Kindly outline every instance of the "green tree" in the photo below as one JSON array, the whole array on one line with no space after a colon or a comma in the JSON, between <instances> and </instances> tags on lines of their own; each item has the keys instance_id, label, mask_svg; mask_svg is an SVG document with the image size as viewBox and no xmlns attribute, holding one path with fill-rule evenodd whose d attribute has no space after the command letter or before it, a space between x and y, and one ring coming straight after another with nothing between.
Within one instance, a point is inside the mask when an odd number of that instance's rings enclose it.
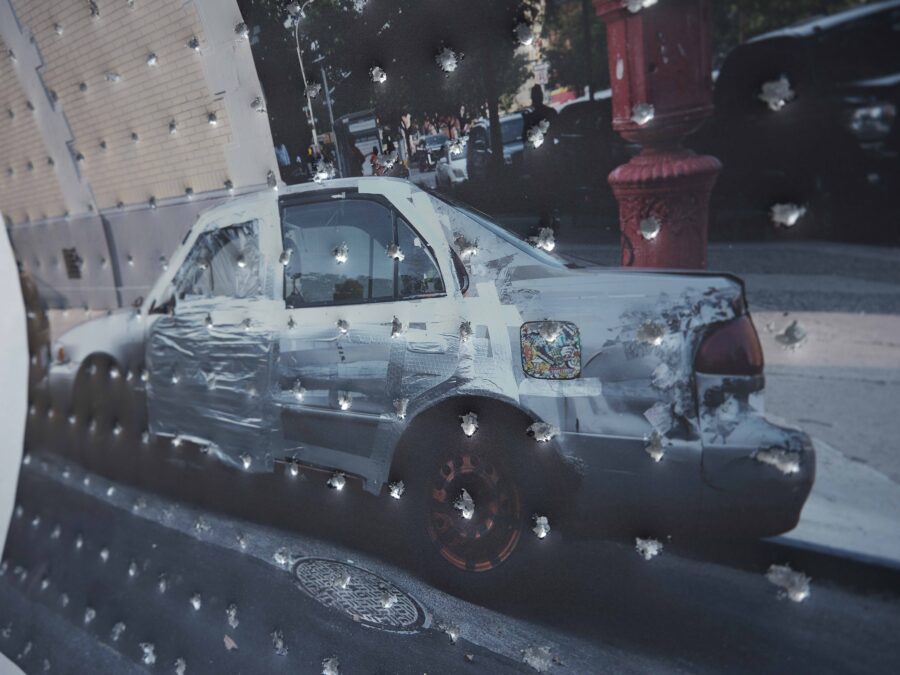
<instances>
[{"instance_id":1,"label":"green tree","mask_svg":"<svg viewBox=\"0 0 900 675\"><path fill-rule=\"evenodd\" d=\"M551 81L558 86L574 86L579 92L588 86L592 92L609 87L609 77L605 27L602 20L597 16L591 0L548 0L544 26L545 46L544 53L551 66Z\"/></svg>"}]
</instances>

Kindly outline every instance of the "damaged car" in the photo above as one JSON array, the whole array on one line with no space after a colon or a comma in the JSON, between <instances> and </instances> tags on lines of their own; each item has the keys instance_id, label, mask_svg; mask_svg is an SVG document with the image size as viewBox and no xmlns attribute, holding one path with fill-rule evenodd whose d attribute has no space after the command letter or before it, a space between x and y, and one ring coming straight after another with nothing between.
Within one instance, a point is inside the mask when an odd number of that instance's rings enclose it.
<instances>
[{"instance_id":1,"label":"damaged car","mask_svg":"<svg viewBox=\"0 0 900 675\"><path fill-rule=\"evenodd\" d=\"M808 435L767 418L763 405L763 354L738 278L718 273L577 267L510 234L482 213L398 179L361 178L295 186L233 198L201 215L140 307L82 323L56 341L49 378L54 403L90 415L91 377L121 376L145 391L149 435L193 442L240 472L271 472L279 466L310 467L330 473L332 488L356 478L370 494L396 499L436 573L470 581L501 565L510 567L567 530L665 535L688 528L760 537L794 528L814 478L815 456ZM96 433L114 433L119 421L109 418Z\"/></svg>"}]
</instances>

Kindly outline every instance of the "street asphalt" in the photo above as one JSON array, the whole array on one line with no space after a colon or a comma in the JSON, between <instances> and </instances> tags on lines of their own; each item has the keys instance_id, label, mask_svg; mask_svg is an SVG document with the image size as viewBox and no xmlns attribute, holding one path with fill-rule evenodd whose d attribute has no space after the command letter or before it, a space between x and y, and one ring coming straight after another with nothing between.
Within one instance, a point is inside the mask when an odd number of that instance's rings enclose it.
<instances>
[{"instance_id":1,"label":"street asphalt","mask_svg":"<svg viewBox=\"0 0 900 675\"><path fill-rule=\"evenodd\" d=\"M322 661L336 656L342 673L644 673L855 673L896 672L900 666L900 606L894 596L852 593L824 579L814 579L810 596L800 604L782 597L760 569L747 571L681 557L677 543L666 543L661 554L647 562L629 544L610 542L561 542L550 534L545 558L514 592L461 599L435 589L420 579L416 570L329 540L209 512L91 474L57 460L36 458L23 470L22 513L12 522L8 564L0 588L0 648L28 672L40 672L47 658L52 672L172 672L178 658L185 659L188 673L323 672ZM424 609L425 622L404 634L370 625L335 601L336 591L313 597L297 586L293 564L312 559L334 561L350 569L350 592L370 572ZM348 498L311 479L295 485L318 501ZM344 528L337 519L311 529ZM150 644L156 663L144 662Z\"/></svg>"}]
</instances>

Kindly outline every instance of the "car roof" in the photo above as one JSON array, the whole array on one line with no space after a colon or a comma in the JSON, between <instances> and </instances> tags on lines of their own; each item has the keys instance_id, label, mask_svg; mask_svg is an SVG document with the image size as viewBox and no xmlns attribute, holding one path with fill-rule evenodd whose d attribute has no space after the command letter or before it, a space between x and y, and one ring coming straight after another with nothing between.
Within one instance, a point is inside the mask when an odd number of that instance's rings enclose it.
<instances>
[{"instance_id":1,"label":"car roof","mask_svg":"<svg viewBox=\"0 0 900 675\"><path fill-rule=\"evenodd\" d=\"M895 8L900 8L900 0L889 0L885 1L864 5L830 15L815 17L796 24L755 36L747 40L745 44L755 43L772 39L789 37L799 38L808 37L819 32L835 28L847 23L884 11Z\"/></svg>"}]
</instances>

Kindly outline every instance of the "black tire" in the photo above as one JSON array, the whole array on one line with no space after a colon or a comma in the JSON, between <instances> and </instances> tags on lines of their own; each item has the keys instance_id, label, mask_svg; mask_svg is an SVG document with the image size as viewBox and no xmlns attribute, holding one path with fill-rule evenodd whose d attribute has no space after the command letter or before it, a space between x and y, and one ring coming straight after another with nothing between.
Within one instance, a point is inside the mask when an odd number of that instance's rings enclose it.
<instances>
[{"instance_id":1,"label":"black tire","mask_svg":"<svg viewBox=\"0 0 900 675\"><path fill-rule=\"evenodd\" d=\"M411 566L441 587L463 595L501 590L527 573L531 576L551 545L548 540L539 540L532 530L535 515L547 515L546 485L540 462L534 456L536 442L524 433L531 422L528 418L492 401L479 400L475 403L442 407L439 411L426 413L427 420L417 420L417 432L427 430L427 438L415 432L406 440L401 460L397 463L392 480L403 480L406 490L404 498ZM467 437L462 431L459 417L469 412L478 414L479 428L473 436ZM468 520L454 504L461 496L464 488L474 502L474 511Z\"/></svg>"}]
</instances>

